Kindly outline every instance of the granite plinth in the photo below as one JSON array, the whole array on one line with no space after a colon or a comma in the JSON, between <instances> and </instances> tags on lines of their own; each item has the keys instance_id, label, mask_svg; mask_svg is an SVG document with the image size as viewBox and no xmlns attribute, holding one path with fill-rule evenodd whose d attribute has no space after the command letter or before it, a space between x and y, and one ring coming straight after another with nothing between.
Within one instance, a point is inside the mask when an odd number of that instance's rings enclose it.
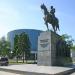
<instances>
[{"instance_id":1,"label":"granite plinth","mask_svg":"<svg viewBox=\"0 0 75 75\"><path fill-rule=\"evenodd\" d=\"M60 36L55 33L51 31L45 31L47 32L42 32L38 38L38 56L37 63L38 65L49 66L56 65L57 64L56 60L57 62L56 55L56 44Z\"/></svg>"}]
</instances>

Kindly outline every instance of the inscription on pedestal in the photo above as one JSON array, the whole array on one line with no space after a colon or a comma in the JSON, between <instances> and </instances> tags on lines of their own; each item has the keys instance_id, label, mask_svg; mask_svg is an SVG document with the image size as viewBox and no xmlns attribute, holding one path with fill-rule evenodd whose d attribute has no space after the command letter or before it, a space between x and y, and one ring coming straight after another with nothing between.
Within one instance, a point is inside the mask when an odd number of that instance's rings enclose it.
<instances>
[{"instance_id":1,"label":"inscription on pedestal","mask_svg":"<svg viewBox=\"0 0 75 75\"><path fill-rule=\"evenodd\" d=\"M50 39L43 39L45 40L40 40L40 46L44 48L48 46L49 44L48 40Z\"/></svg>"}]
</instances>

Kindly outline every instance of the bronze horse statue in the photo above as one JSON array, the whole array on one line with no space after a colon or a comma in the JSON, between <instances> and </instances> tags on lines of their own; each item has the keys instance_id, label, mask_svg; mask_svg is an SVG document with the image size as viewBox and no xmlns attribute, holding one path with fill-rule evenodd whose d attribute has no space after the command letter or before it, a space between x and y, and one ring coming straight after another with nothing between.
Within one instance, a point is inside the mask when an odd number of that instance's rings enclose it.
<instances>
[{"instance_id":1,"label":"bronze horse statue","mask_svg":"<svg viewBox=\"0 0 75 75\"><path fill-rule=\"evenodd\" d=\"M55 32L56 32L58 28L59 31L59 22L57 18L55 17L53 18L52 14L48 12L48 11L45 5L43 3L41 6L41 9L45 10L44 11L44 16L45 14L44 20L48 30L49 30L48 23L51 24L54 31Z\"/></svg>"}]
</instances>

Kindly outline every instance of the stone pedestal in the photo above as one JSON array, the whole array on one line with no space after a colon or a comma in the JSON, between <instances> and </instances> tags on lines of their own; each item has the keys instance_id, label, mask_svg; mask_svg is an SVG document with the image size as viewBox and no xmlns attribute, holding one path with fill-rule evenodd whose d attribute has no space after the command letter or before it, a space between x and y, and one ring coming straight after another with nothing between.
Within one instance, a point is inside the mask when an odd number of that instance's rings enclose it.
<instances>
[{"instance_id":1,"label":"stone pedestal","mask_svg":"<svg viewBox=\"0 0 75 75\"><path fill-rule=\"evenodd\" d=\"M56 44L60 36L55 33L51 31L45 31L47 32L42 32L38 38L38 52L37 63L38 65L49 66L56 65L57 64L56 60L57 62L56 55Z\"/></svg>"}]
</instances>

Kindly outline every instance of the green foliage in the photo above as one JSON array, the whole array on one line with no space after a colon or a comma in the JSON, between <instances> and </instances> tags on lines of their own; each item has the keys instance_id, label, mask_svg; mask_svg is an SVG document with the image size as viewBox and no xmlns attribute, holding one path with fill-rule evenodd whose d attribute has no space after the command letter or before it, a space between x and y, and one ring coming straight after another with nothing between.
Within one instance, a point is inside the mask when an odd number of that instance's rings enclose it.
<instances>
[{"instance_id":1,"label":"green foliage","mask_svg":"<svg viewBox=\"0 0 75 75\"><path fill-rule=\"evenodd\" d=\"M14 42L14 48L13 52L14 56L19 56L21 52L20 48L19 47L19 35L15 35Z\"/></svg>"},{"instance_id":2,"label":"green foliage","mask_svg":"<svg viewBox=\"0 0 75 75\"><path fill-rule=\"evenodd\" d=\"M75 50L75 45L73 45L72 48L72 50Z\"/></svg>"},{"instance_id":3,"label":"green foliage","mask_svg":"<svg viewBox=\"0 0 75 75\"><path fill-rule=\"evenodd\" d=\"M4 38L6 37L2 37L0 40L0 56L9 56L10 54L10 43Z\"/></svg>"},{"instance_id":4,"label":"green foliage","mask_svg":"<svg viewBox=\"0 0 75 75\"><path fill-rule=\"evenodd\" d=\"M62 40L66 41L67 44L70 49L73 47L73 41L74 41L71 36L67 35L68 34L64 34L61 36Z\"/></svg>"},{"instance_id":5,"label":"green foliage","mask_svg":"<svg viewBox=\"0 0 75 75\"><path fill-rule=\"evenodd\" d=\"M62 62L65 64L62 66L72 66L72 58L70 57L66 57L62 59L64 60Z\"/></svg>"},{"instance_id":6,"label":"green foliage","mask_svg":"<svg viewBox=\"0 0 75 75\"><path fill-rule=\"evenodd\" d=\"M56 47L57 49L56 54L57 58L60 57L70 57L70 51L73 45L73 41L72 37L66 34L63 34L58 41Z\"/></svg>"},{"instance_id":7,"label":"green foliage","mask_svg":"<svg viewBox=\"0 0 75 75\"><path fill-rule=\"evenodd\" d=\"M19 56L23 57L23 63L24 61L24 57L27 59L29 57L30 51L30 46L31 46L29 38L27 34L23 32L24 33L19 34L21 35L16 35L14 39L14 48L13 53L15 57L16 55L17 59Z\"/></svg>"},{"instance_id":8,"label":"green foliage","mask_svg":"<svg viewBox=\"0 0 75 75\"><path fill-rule=\"evenodd\" d=\"M71 36L67 35L68 34L63 34L60 39L58 43L59 45L59 47L57 47L57 56L66 57L70 57L70 50L72 49L73 45L73 41L74 41Z\"/></svg>"}]
</instances>

